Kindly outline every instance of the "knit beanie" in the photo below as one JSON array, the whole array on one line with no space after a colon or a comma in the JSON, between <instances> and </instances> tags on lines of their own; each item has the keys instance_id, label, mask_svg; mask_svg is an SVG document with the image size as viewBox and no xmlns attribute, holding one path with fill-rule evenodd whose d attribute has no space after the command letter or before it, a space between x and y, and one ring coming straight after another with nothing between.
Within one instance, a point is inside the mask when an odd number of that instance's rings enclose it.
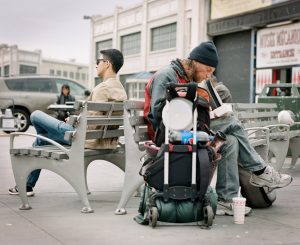
<instances>
[{"instance_id":1,"label":"knit beanie","mask_svg":"<svg viewBox=\"0 0 300 245\"><path fill-rule=\"evenodd\" d=\"M209 41L205 42L203 42L192 50L190 53L188 58L192 60L195 60L203 64L216 68L218 64L218 57L217 50L213 42Z\"/></svg>"}]
</instances>

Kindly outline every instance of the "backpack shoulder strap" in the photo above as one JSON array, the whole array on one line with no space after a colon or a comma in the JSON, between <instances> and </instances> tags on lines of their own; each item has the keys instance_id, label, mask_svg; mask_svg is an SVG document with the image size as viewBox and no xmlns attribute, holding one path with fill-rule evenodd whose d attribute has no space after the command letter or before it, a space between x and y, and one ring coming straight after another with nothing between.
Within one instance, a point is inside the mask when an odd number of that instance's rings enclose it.
<instances>
[{"instance_id":1,"label":"backpack shoulder strap","mask_svg":"<svg viewBox=\"0 0 300 245\"><path fill-rule=\"evenodd\" d=\"M208 154L207 148L198 148L197 152L199 164L199 166L200 186L199 196L201 201L205 196L206 192L209 185L209 178L211 169L211 165Z\"/></svg>"}]
</instances>

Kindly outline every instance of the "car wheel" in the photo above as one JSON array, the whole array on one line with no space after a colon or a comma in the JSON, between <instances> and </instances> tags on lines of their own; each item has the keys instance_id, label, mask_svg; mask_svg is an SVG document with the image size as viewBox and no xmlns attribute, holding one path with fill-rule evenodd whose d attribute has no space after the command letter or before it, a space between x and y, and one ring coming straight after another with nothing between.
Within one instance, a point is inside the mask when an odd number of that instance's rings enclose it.
<instances>
[{"instance_id":1,"label":"car wheel","mask_svg":"<svg viewBox=\"0 0 300 245\"><path fill-rule=\"evenodd\" d=\"M28 112L22 109L14 109L13 112L14 112L14 116L16 120L16 122L15 127L16 127L18 132L24 132L29 128L30 124L30 118ZM5 131L6 133L10 133L12 131Z\"/></svg>"}]
</instances>

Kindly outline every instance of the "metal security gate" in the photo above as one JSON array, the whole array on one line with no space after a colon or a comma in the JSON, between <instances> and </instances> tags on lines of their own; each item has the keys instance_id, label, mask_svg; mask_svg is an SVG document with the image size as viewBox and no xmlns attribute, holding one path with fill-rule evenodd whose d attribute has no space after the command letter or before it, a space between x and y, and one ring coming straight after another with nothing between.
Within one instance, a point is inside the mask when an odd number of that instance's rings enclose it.
<instances>
[{"instance_id":1,"label":"metal security gate","mask_svg":"<svg viewBox=\"0 0 300 245\"><path fill-rule=\"evenodd\" d=\"M232 94L234 102L254 102L251 99L253 95L253 92L251 84L252 79L251 76L252 65L251 56L251 30L248 31L238 32L230 34L222 35L214 37L214 41L218 51L219 57L219 64L216 71L216 74L219 80L223 82L230 90Z\"/></svg>"}]
</instances>

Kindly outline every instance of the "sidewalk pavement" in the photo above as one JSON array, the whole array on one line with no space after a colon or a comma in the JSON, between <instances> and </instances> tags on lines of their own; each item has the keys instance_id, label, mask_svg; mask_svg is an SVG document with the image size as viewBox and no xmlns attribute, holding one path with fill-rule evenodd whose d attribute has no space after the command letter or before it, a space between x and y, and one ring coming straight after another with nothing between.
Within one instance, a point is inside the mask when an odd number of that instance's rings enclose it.
<instances>
[{"instance_id":1,"label":"sidewalk pavement","mask_svg":"<svg viewBox=\"0 0 300 245\"><path fill-rule=\"evenodd\" d=\"M212 230L203 230L193 224L185 225L174 225L159 223L155 230L148 226L139 225L132 219L137 213L139 198L133 196L127 206L128 215L116 216L114 212L121 194L124 173L116 167L104 161L96 161L89 166L88 173L88 183L92 193L89 197L96 213L88 214L80 213L81 205L79 199L73 190L61 177L47 170L43 170L39 181L35 189L35 196L30 198L29 201L33 209L28 211L22 211L18 209L21 202L18 196L8 195L8 187L14 186L14 179L10 163L9 150L9 139L8 135L0 134L0 244L11 245L41 245L76 244L119 245L128 244L133 245L164 244L180 245L207 244L211 245L218 244L234 244L252 245L263 244L267 245L274 244L300 244L300 163L294 170L284 169L284 172L291 173L294 179L291 185L285 188L277 190L277 199L271 208L254 210L251 216L246 217L244 226L233 224L233 218L229 216L216 216ZM19 145L31 145L32 138L18 139ZM284 167L287 167L290 160L288 158Z\"/></svg>"}]
</instances>

